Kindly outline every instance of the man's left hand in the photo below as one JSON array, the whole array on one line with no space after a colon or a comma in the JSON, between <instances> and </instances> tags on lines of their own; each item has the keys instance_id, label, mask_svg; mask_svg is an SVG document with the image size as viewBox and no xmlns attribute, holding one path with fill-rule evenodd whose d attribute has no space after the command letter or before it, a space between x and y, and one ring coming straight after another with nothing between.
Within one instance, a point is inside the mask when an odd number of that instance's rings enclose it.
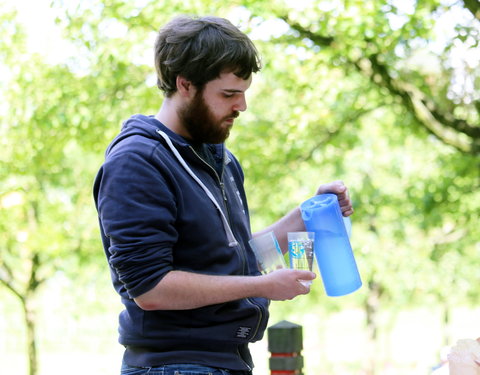
<instances>
[{"instance_id":1,"label":"man's left hand","mask_svg":"<svg viewBox=\"0 0 480 375\"><path fill-rule=\"evenodd\" d=\"M327 193L331 193L337 195L339 204L343 215L346 217L352 215L354 211L349 196L347 187L344 185L343 181L334 181L334 182L323 184L319 186L316 193L317 195Z\"/></svg>"}]
</instances>

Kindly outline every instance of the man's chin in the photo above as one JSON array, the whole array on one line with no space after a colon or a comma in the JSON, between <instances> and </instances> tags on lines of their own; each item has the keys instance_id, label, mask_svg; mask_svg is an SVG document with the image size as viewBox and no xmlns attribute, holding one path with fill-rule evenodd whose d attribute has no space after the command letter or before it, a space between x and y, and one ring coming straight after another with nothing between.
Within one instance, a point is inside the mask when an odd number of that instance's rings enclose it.
<instances>
[{"instance_id":1,"label":"man's chin","mask_svg":"<svg viewBox=\"0 0 480 375\"><path fill-rule=\"evenodd\" d=\"M217 139L213 142L210 143L219 144L224 143L228 138L230 134L230 132L227 133L221 137L217 137Z\"/></svg>"},{"instance_id":2,"label":"man's chin","mask_svg":"<svg viewBox=\"0 0 480 375\"><path fill-rule=\"evenodd\" d=\"M190 134L192 135L192 139L198 142L216 144L224 143L227 138L229 137L231 129L234 124L228 124L223 123L218 125L216 129L208 129L206 128L202 129L190 128Z\"/></svg>"}]
</instances>

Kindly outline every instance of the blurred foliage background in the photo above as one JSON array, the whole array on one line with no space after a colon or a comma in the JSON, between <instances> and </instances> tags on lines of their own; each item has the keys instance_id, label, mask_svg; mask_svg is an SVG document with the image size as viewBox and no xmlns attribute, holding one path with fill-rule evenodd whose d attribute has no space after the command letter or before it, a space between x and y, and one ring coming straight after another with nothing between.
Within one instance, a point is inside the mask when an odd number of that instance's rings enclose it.
<instances>
[{"instance_id":1,"label":"blurred foliage background","mask_svg":"<svg viewBox=\"0 0 480 375\"><path fill-rule=\"evenodd\" d=\"M111 286L99 236L91 186L107 144L119 130L122 121L134 113L154 114L163 100L155 84L152 47L157 29L177 14L212 14L228 18L254 40L261 54L264 66L249 91L249 108L238 121L227 144L244 166L253 230L260 229L311 196L320 183L340 179L348 185L355 206L352 243L364 284L360 291L342 298L327 298L319 280L308 296L272 304L272 324L284 318L304 326L306 374L427 374L440 359L440 350L465 335L474 338L480 335L479 317L480 286L480 88L480 3L475 0L374 0L253 0L221 2L210 0L102 0L0 1L0 333L0 373L40 375L62 373L68 365L70 373L118 374L121 350L116 342L116 317L121 307ZM265 340L253 346L260 374L267 373Z\"/></svg>"}]
</instances>

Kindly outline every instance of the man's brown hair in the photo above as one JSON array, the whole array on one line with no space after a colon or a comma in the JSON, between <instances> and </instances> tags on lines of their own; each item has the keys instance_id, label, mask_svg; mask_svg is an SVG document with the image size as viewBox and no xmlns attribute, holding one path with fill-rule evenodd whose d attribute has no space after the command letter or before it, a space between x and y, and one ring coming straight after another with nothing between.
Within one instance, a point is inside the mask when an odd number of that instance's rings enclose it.
<instances>
[{"instance_id":1,"label":"man's brown hair","mask_svg":"<svg viewBox=\"0 0 480 375\"><path fill-rule=\"evenodd\" d=\"M193 18L185 16L181 16L172 20L159 31L155 44L155 66L157 74L157 85L169 98L176 90L176 78L180 75L188 80L201 90L206 83L217 78L224 72L231 72L244 79L248 79L252 73L258 72L261 66L257 50L252 41L242 32L229 21L223 18L210 16L199 18Z\"/></svg>"}]
</instances>

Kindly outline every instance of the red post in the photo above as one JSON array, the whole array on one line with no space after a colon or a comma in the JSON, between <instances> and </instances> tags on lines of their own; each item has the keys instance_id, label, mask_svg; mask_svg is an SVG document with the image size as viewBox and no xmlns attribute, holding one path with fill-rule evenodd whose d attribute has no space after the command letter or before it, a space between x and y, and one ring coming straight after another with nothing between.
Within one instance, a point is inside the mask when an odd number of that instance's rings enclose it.
<instances>
[{"instance_id":1,"label":"red post","mask_svg":"<svg viewBox=\"0 0 480 375\"><path fill-rule=\"evenodd\" d=\"M303 375L302 369L303 367L303 357L300 352L303 348L302 337L302 326L286 321L282 321L268 328L268 348L271 354L269 361L271 375Z\"/></svg>"}]
</instances>

